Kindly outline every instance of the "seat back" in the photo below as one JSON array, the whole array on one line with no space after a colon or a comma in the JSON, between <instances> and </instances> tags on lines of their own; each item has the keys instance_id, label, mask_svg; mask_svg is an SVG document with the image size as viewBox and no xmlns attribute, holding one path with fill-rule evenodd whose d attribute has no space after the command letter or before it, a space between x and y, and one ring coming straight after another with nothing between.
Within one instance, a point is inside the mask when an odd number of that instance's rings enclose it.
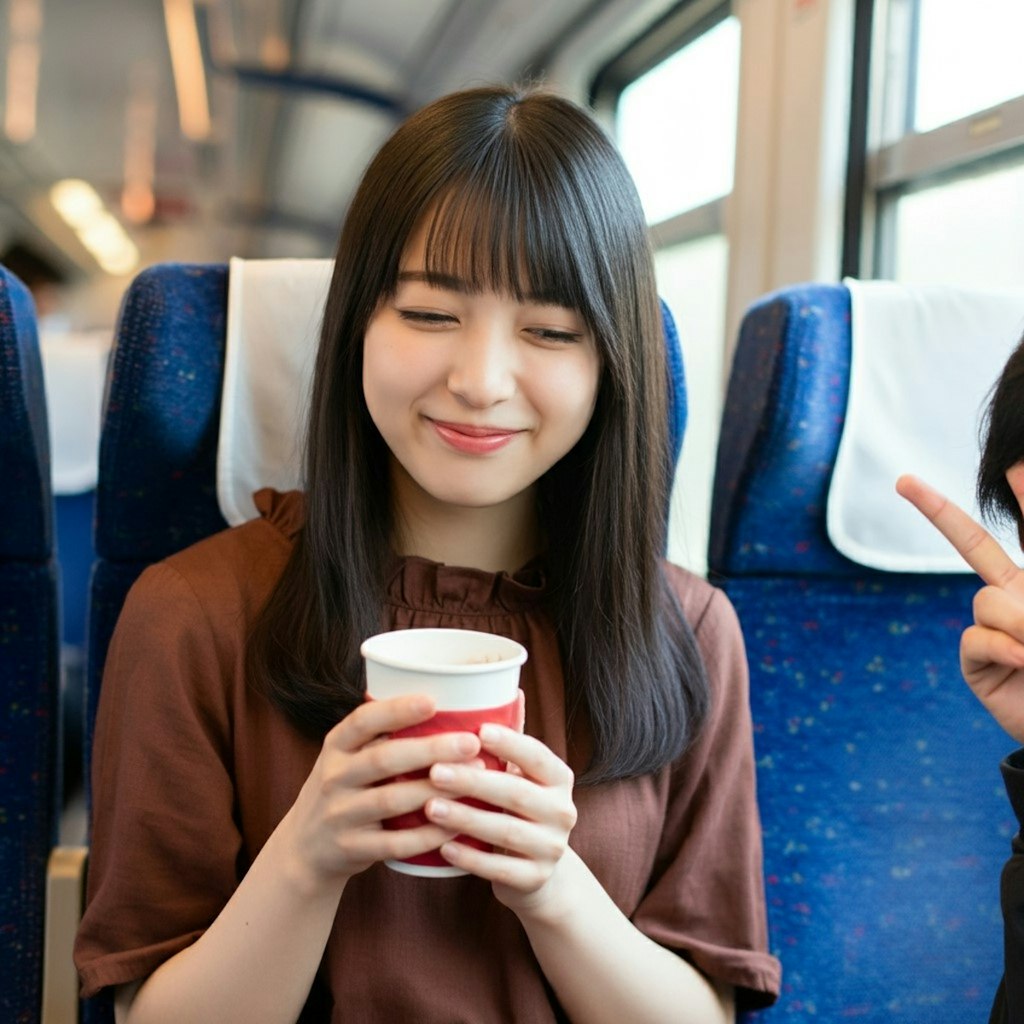
<instances>
[{"instance_id":1,"label":"seat back","mask_svg":"<svg viewBox=\"0 0 1024 1024\"><path fill-rule=\"evenodd\" d=\"M41 1002L46 871L49 852L56 841L59 809L60 717L59 652L56 574L53 556L53 513L44 391L33 301L24 284L0 266L0 577L0 979L0 1019L16 1021L37 1021Z\"/></svg>"},{"instance_id":2,"label":"seat back","mask_svg":"<svg viewBox=\"0 0 1024 1024\"><path fill-rule=\"evenodd\" d=\"M128 589L145 567L227 526L217 506L215 479L228 281L226 266L168 264L146 270L134 280L122 304L111 361L101 436L95 519L95 558L90 587L86 682L85 749L88 762L103 665L112 632Z\"/></svg>"},{"instance_id":3,"label":"seat back","mask_svg":"<svg viewBox=\"0 0 1024 1024\"><path fill-rule=\"evenodd\" d=\"M785 289L755 304L743 323L727 392L713 496L709 573L730 595L741 621L748 650L772 952L783 962L783 994L775 1007L757 1016L768 1021L857 1019L865 1024L984 1020L1001 972L1000 868L1008 852L1013 821L997 768L1011 744L961 680L956 652L960 633L971 621L971 599L979 584L974 575L889 573L866 568L839 554L826 532L826 502L844 421L850 376L850 294L844 285L809 285Z\"/></svg>"},{"instance_id":4,"label":"seat back","mask_svg":"<svg viewBox=\"0 0 1024 1024\"><path fill-rule=\"evenodd\" d=\"M215 481L228 280L226 265L165 264L143 271L132 283L122 303L110 361L101 432L94 535L96 557L90 578L83 732L87 805L91 806L90 757L103 668L110 639L127 592L145 567L227 526L217 504ZM84 1024L113 1024L112 1002L109 990L84 1003Z\"/></svg>"}]
</instances>

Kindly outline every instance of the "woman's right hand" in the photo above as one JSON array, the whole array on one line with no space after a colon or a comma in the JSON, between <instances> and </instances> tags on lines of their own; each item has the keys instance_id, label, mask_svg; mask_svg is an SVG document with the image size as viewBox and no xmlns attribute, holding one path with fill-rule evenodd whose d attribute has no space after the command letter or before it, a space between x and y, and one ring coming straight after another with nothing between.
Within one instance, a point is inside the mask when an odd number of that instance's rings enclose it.
<instances>
[{"instance_id":1,"label":"woman's right hand","mask_svg":"<svg viewBox=\"0 0 1024 1024\"><path fill-rule=\"evenodd\" d=\"M435 713L434 703L426 696L412 696L364 703L355 709L326 735L317 762L284 820L289 861L297 869L299 882L311 891L336 888L377 861L410 857L435 849L453 837L452 833L433 824L393 831L383 828L382 820L421 809L428 799L441 795L428 778L396 781L392 777L428 768L436 762L471 761L480 753L480 741L472 732L444 733L418 738L389 738L392 732L429 719Z\"/></svg>"},{"instance_id":2,"label":"woman's right hand","mask_svg":"<svg viewBox=\"0 0 1024 1024\"><path fill-rule=\"evenodd\" d=\"M996 720L1018 743L1024 745L1024 572L1014 563L990 534L959 507L916 477L904 476L897 481L897 491L929 519L987 584L974 596L973 609L975 622L962 633L960 649L961 668L965 679L973 691ZM1007 474L1007 480L1024 509L1024 464L1017 464Z\"/></svg>"}]
</instances>

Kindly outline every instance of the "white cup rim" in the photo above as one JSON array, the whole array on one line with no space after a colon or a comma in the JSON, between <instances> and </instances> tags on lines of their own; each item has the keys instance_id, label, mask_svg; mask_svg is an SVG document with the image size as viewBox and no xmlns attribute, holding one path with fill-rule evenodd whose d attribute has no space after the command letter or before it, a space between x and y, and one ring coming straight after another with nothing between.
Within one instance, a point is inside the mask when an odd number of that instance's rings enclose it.
<instances>
[{"instance_id":1,"label":"white cup rim","mask_svg":"<svg viewBox=\"0 0 1024 1024\"><path fill-rule=\"evenodd\" d=\"M392 630L369 637L361 644L360 653L365 658L386 666L427 674L448 675L477 675L507 670L511 667L522 665L527 659L527 651L521 644L506 637L481 631L446 628L412 628L400 630ZM407 655L380 649L397 633L408 634L433 634L439 637L456 634L464 639L468 635L480 638L492 643L496 641L508 648L509 655L496 661L468 663L460 662L424 662L421 656Z\"/></svg>"}]
</instances>

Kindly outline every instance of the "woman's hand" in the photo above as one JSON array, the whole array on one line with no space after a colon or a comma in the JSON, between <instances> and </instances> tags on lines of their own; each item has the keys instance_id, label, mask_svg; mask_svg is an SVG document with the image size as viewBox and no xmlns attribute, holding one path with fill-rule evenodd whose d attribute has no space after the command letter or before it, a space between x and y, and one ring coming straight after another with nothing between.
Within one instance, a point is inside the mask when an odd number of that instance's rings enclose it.
<instances>
[{"instance_id":1,"label":"woman's hand","mask_svg":"<svg viewBox=\"0 0 1024 1024\"><path fill-rule=\"evenodd\" d=\"M973 603L974 623L962 635L960 649L961 668L965 679L973 691L996 720L1018 743L1024 744L1024 574L986 530L956 505L915 477L903 476L897 482L897 491L932 522L987 584L976 595ZM1024 466L1023 462L1008 470L1007 481L1024 509Z\"/></svg>"},{"instance_id":2,"label":"woman's hand","mask_svg":"<svg viewBox=\"0 0 1024 1024\"><path fill-rule=\"evenodd\" d=\"M392 777L427 769L438 761L460 766L478 755L481 743L472 733L443 733L425 737L390 739L388 734L430 718L436 709L428 697L415 696L368 702L355 709L326 735L319 757L282 825L286 825L291 864L295 865L301 882L314 891L338 886L379 860L408 858L439 847L455 834L447 827L433 824L391 831L382 827L382 820L419 809L438 791L428 778L394 781Z\"/></svg>"},{"instance_id":3,"label":"woman's hand","mask_svg":"<svg viewBox=\"0 0 1024 1024\"><path fill-rule=\"evenodd\" d=\"M499 725L484 725L479 731L483 749L509 763L505 772L482 769L468 764L435 763L429 779L444 794L433 798L426 804L426 816L439 827L492 844L494 852L484 852L459 842L447 841L441 848L443 856L453 864L491 882L496 898L519 915L540 912L552 903L557 889L558 869L568 849L568 838L578 816L572 798L573 772L540 740ZM461 797L471 797L497 807L495 811L456 802Z\"/></svg>"}]
</instances>

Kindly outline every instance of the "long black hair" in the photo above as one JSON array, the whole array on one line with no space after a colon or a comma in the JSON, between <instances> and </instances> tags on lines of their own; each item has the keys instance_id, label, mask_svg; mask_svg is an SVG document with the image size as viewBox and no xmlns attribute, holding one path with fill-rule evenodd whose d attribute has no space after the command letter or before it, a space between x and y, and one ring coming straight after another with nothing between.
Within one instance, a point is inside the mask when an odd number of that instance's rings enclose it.
<instances>
[{"instance_id":1,"label":"long black hair","mask_svg":"<svg viewBox=\"0 0 1024 1024\"><path fill-rule=\"evenodd\" d=\"M549 607L564 661L568 720L586 719L593 744L583 782L642 775L666 764L685 749L706 713L709 694L699 652L661 570L671 472L668 436L666 358L647 230L635 188L614 146L584 109L544 91L491 86L448 95L424 108L401 125L369 165L343 225L322 327L307 431L305 524L281 579L256 623L248 648L248 674L295 723L320 736L362 700L359 642L379 630L394 527L386 447L368 413L362 391L363 337L373 312L396 288L400 257L413 230L427 217L426 271L458 276L472 287L541 298L578 310L594 335L603 362L595 410L582 439L539 483L538 511L544 535Z\"/></svg>"},{"instance_id":2,"label":"long black hair","mask_svg":"<svg viewBox=\"0 0 1024 1024\"><path fill-rule=\"evenodd\" d=\"M994 388L984 414L982 425L982 452L977 481L977 496L981 510L989 519L1013 522L1024 544L1024 518L1019 504L1006 479L1006 471L1024 458L1024 338L1008 359Z\"/></svg>"}]
</instances>

